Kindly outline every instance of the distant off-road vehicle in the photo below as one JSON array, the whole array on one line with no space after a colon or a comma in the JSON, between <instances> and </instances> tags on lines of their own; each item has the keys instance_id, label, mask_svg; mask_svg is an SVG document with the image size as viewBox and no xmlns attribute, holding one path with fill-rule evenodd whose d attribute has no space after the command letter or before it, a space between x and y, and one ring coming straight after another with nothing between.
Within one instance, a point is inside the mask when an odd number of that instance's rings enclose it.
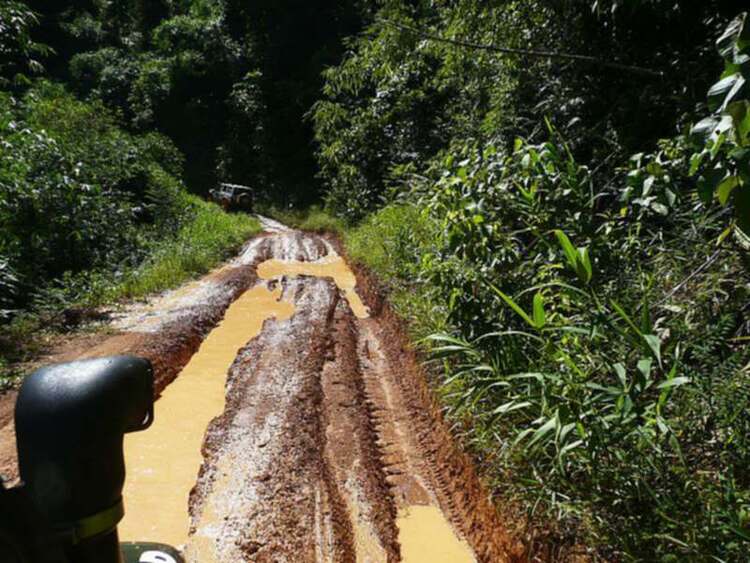
<instances>
[{"instance_id":1,"label":"distant off-road vehicle","mask_svg":"<svg viewBox=\"0 0 750 563\"><path fill-rule=\"evenodd\" d=\"M224 183L220 183L218 188L214 189L209 192L211 200L218 204L226 211L241 211L249 213L253 211L253 193L251 188L243 185Z\"/></svg>"}]
</instances>

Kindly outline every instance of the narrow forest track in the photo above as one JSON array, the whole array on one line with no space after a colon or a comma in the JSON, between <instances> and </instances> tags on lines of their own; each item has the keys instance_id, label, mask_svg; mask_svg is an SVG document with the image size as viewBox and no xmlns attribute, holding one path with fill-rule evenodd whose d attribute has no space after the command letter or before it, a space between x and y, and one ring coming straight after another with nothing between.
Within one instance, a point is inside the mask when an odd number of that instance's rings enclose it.
<instances>
[{"instance_id":1,"label":"narrow forest track","mask_svg":"<svg viewBox=\"0 0 750 563\"><path fill-rule=\"evenodd\" d=\"M242 342L228 369L221 403L204 432L197 405L182 418L197 421L201 441L198 473L177 495L177 507L187 494L183 548L188 560L202 563L252 561L330 562L415 562L510 561L518 551L472 468L470 461L453 443L419 363L398 321L366 275L355 276L338 253L335 240L291 230L266 221L267 233L249 243L241 256L196 284L165 296L163 300L128 311L115 324L121 331L79 355L94 356L117 351L162 358L156 372L165 407L169 401L187 401L169 395L181 385L189 385L191 367L207 349L212 334L242 312L234 311L245 293L260 292L262 300L245 303L253 313L265 303L273 305L244 339L244 325L231 321L231 342ZM126 462L136 484L139 474L157 478L169 488L170 478L157 476L165 462L148 459L154 449L169 449L169 439L153 434L158 447L139 451L126 443ZM126 533L138 535L140 524L153 518L152 507L128 496L126 488ZM181 338L181 347L168 342L179 328L194 336ZM180 397L190 397L191 388L183 388ZM150 530L159 535L157 520ZM165 386L177 377L174 388Z\"/></svg>"}]
</instances>

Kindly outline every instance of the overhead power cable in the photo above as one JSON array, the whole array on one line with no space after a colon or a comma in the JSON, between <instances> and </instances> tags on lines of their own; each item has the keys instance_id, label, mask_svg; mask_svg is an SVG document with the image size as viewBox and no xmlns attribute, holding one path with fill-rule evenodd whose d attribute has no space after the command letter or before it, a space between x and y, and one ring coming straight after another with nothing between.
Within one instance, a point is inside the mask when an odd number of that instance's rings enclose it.
<instances>
[{"instance_id":1,"label":"overhead power cable","mask_svg":"<svg viewBox=\"0 0 750 563\"><path fill-rule=\"evenodd\" d=\"M531 57L563 59L587 63L629 72L656 77L663 78L665 73L652 69L638 66L606 61L592 56L552 51L514 48L490 44L483 44L448 38L421 30L414 27L380 17L377 21L385 24L416 35L425 39L436 41L461 47L508 54L513 54Z\"/></svg>"}]
</instances>

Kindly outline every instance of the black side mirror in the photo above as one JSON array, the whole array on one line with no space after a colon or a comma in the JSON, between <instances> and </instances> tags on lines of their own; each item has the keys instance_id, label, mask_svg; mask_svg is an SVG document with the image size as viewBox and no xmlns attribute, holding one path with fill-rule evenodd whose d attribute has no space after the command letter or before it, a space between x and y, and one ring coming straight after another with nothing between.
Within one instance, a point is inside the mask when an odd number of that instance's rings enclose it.
<instances>
[{"instance_id":1,"label":"black side mirror","mask_svg":"<svg viewBox=\"0 0 750 563\"><path fill-rule=\"evenodd\" d=\"M147 360L130 356L116 356L49 366L38 370L24 381L17 399L15 417L20 477L34 508L51 527L55 534L66 536L70 560L79 563L119 563L121 559L116 527L123 514L121 495L125 477L123 434L143 430L149 426L153 418L153 369Z\"/></svg>"}]
</instances>

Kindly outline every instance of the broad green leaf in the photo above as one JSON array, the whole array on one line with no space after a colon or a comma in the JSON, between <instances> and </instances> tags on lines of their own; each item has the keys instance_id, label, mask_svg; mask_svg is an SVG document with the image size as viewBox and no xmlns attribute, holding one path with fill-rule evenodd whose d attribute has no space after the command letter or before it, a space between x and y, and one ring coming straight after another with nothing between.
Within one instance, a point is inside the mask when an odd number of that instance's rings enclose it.
<instances>
[{"instance_id":1,"label":"broad green leaf","mask_svg":"<svg viewBox=\"0 0 750 563\"><path fill-rule=\"evenodd\" d=\"M661 389L671 388L681 386L690 383L690 378L682 376L678 377L675 377L659 384L656 388Z\"/></svg>"},{"instance_id":2,"label":"broad green leaf","mask_svg":"<svg viewBox=\"0 0 750 563\"><path fill-rule=\"evenodd\" d=\"M655 178L663 175L664 171L663 167L656 161L652 161L647 164L646 169L648 174Z\"/></svg>"},{"instance_id":3,"label":"broad green leaf","mask_svg":"<svg viewBox=\"0 0 750 563\"><path fill-rule=\"evenodd\" d=\"M709 152L712 159L715 159L721 150L727 140L727 136L726 132L722 132L717 128L716 134L712 137Z\"/></svg>"},{"instance_id":4,"label":"broad green leaf","mask_svg":"<svg viewBox=\"0 0 750 563\"><path fill-rule=\"evenodd\" d=\"M665 196L669 205L670 206L674 206L676 202L677 198L677 195L670 189L665 187L664 192Z\"/></svg>"},{"instance_id":5,"label":"broad green leaf","mask_svg":"<svg viewBox=\"0 0 750 563\"><path fill-rule=\"evenodd\" d=\"M616 396L620 396L624 391L624 389L611 386L605 386L594 383L589 382L585 384L586 389L587 388L603 392L609 395Z\"/></svg>"},{"instance_id":6,"label":"broad green leaf","mask_svg":"<svg viewBox=\"0 0 750 563\"><path fill-rule=\"evenodd\" d=\"M528 436L535 431L534 430L533 428L527 428L518 434L513 442L513 447L517 446L517 445L521 442Z\"/></svg>"},{"instance_id":7,"label":"broad green leaf","mask_svg":"<svg viewBox=\"0 0 750 563\"><path fill-rule=\"evenodd\" d=\"M557 439L559 443L564 443L568 435L575 427L575 423L568 423L562 427L558 433Z\"/></svg>"},{"instance_id":8,"label":"broad green leaf","mask_svg":"<svg viewBox=\"0 0 750 563\"><path fill-rule=\"evenodd\" d=\"M697 153L693 154L690 160L690 166L689 175L694 176L698 171L704 159L707 154L705 150Z\"/></svg>"},{"instance_id":9,"label":"broad green leaf","mask_svg":"<svg viewBox=\"0 0 750 563\"><path fill-rule=\"evenodd\" d=\"M582 440L578 440L564 446L561 450L560 452L560 456L564 456L566 454L570 451L581 446L584 442Z\"/></svg>"},{"instance_id":10,"label":"broad green leaf","mask_svg":"<svg viewBox=\"0 0 750 563\"><path fill-rule=\"evenodd\" d=\"M497 408L492 411L493 414L506 414L513 411L525 408L533 404L529 402L519 402L511 401L504 404Z\"/></svg>"},{"instance_id":11,"label":"broad green leaf","mask_svg":"<svg viewBox=\"0 0 750 563\"><path fill-rule=\"evenodd\" d=\"M721 182L718 186L716 190L716 194L719 201L722 205L726 205L733 189L739 185L740 181L739 177L735 175L730 175Z\"/></svg>"},{"instance_id":12,"label":"broad green leaf","mask_svg":"<svg viewBox=\"0 0 750 563\"><path fill-rule=\"evenodd\" d=\"M570 240L565 233L560 230L555 230L554 232L557 239L565 254L569 264L570 268L574 271L576 271L577 257L577 252Z\"/></svg>"},{"instance_id":13,"label":"broad green leaf","mask_svg":"<svg viewBox=\"0 0 750 563\"><path fill-rule=\"evenodd\" d=\"M699 196L704 203L709 204L713 199L716 188L726 176L726 170L721 167L717 167L708 171L699 177L697 184Z\"/></svg>"},{"instance_id":14,"label":"broad green leaf","mask_svg":"<svg viewBox=\"0 0 750 563\"><path fill-rule=\"evenodd\" d=\"M643 183L642 192L642 196L647 196L651 191L656 180L655 176L649 175Z\"/></svg>"},{"instance_id":15,"label":"broad green leaf","mask_svg":"<svg viewBox=\"0 0 750 563\"><path fill-rule=\"evenodd\" d=\"M659 365L661 365L661 342L660 338L656 335L652 334L643 334L643 338L651 352L652 352Z\"/></svg>"},{"instance_id":16,"label":"broad green leaf","mask_svg":"<svg viewBox=\"0 0 750 563\"><path fill-rule=\"evenodd\" d=\"M532 318L528 316L524 310L510 297L504 293L492 284L489 284L492 290L522 318L526 322L533 328L537 328L536 324Z\"/></svg>"},{"instance_id":17,"label":"broad green leaf","mask_svg":"<svg viewBox=\"0 0 750 563\"><path fill-rule=\"evenodd\" d=\"M540 329L544 327L546 323L546 316L544 308L544 301L541 292L537 292L534 296L533 301L533 318L536 328Z\"/></svg>"},{"instance_id":18,"label":"broad green leaf","mask_svg":"<svg viewBox=\"0 0 750 563\"><path fill-rule=\"evenodd\" d=\"M738 72L722 79L711 87L708 93L708 103L710 111L724 111L731 102L745 89L746 79L742 74Z\"/></svg>"},{"instance_id":19,"label":"broad green leaf","mask_svg":"<svg viewBox=\"0 0 750 563\"><path fill-rule=\"evenodd\" d=\"M557 413L552 417L543 425L534 432L532 438L527 446L527 449L531 447L545 436L551 432L558 424L558 418Z\"/></svg>"},{"instance_id":20,"label":"broad green leaf","mask_svg":"<svg viewBox=\"0 0 750 563\"><path fill-rule=\"evenodd\" d=\"M578 251L576 267L577 272L582 281L586 283L591 281L593 274L592 266L590 260L588 247L580 247Z\"/></svg>"},{"instance_id":21,"label":"broad green leaf","mask_svg":"<svg viewBox=\"0 0 750 563\"><path fill-rule=\"evenodd\" d=\"M626 371L624 365L620 363L618 363L613 366L618 379L622 385L623 389L627 388L627 380Z\"/></svg>"},{"instance_id":22,"label":"broad green leaf","mask_svg":"<svg viewBox=\"0 0 750 563\"><path fill-rule=\"evenodd\" d=\"M642 373L645 379L649 379L652 367L652 360L649 358L645 358L638 361L637 366L638 370Z\"/></svg>"},{"instance_id":23,"label":"broad green leaf","mask_svg":"<svg viewBox=\"0 0 750 563\"><path fill-rule=\"evenodd\" d=\"M723 58L729 61L733 61L737 45L740 41L747 40L749 32L747 22L747 14L743 13L734 20L729 25L721 36L716 42L716 46L719 53Z\"/></svg>"},{"instance_id":24,"label":"broad green leaf","mask_svg":"<svg viewBox=\"0 0 750 563\"><path fill-rule=\"evenodd\" d=\"M652 321L648 297L647 295L644 295L641 306L641 310L640 329L643 333L650 333L652 330Z\"/></svg>"},{"instance_id":25,"label":"broad green leaf","mask_svg":"<svg viewBox=\"0 0 750 563\"><path fill-rule=\"evenodd\" d=\"M704 141L711 136L719 124L719 119L713 117L709 117L698 122L691 130L690 137ZM697 167L696 169L693 173L697 172Z\"/></svg>"},{"instance_id":26,"label":"broad green leaf","mask_svg":"<svg viewBox=\"0 0 750 563\"><path fill-rule=\"evenodd\" d=\"M736 129L741 139L746 139L750 133L750 101L746 100L741 100L729 104L726 110L728 114L732 117L735 129Z\"/></svg>"}]
</instances>

